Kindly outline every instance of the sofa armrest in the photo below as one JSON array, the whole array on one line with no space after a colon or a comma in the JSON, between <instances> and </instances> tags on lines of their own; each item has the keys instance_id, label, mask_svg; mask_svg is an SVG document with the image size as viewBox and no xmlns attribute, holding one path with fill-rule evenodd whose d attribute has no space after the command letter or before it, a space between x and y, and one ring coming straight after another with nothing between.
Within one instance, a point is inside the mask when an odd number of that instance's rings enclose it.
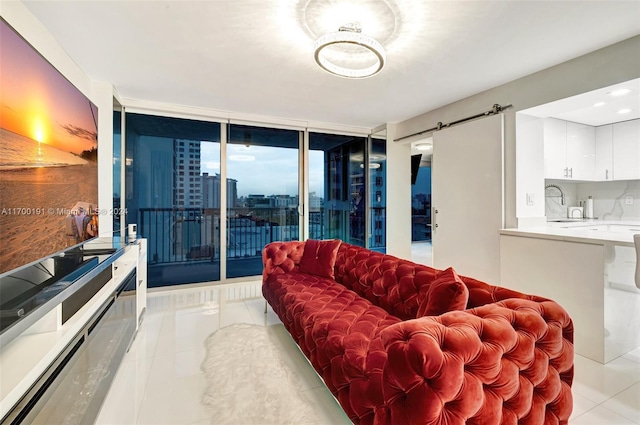
<instances>
[{"instance_id":1,"label":"sofa armrest","mask_svg":"<svg viewBox=\"0 0 640 425\"><path fill-rule=\"evenodd\" d=\"M295 241L287 242L273 242L266 245L262 252L263 270L263 282L266 282L269 276L273 275L277 275L290 272L298 267L304 251L305 242Z\"/></svg>"},{"instance_id":2,"label":"sofa armrest","mask_svg":"<svg viewBox=\"0 0 640 425\"><path fill-rule=\"evenodd\" d=\"M440 316L424 317L395 324L382 331L381 336L388 358L383 371L383 390L389 423L415 424L420 423L477 424L567 424L572 408L571 386L573 378L573 324L565 310L553 301L539 302L521 299L510 299L464 311L449 312Z\"/></svg>"}]
</instances>

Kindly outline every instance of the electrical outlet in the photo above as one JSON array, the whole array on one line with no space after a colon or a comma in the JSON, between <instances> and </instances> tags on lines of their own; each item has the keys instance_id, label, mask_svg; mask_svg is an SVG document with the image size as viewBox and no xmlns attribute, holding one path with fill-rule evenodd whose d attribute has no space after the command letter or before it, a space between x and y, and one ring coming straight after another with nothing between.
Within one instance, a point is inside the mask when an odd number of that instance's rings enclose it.
<instances>
[{"instance_id":1,"label":"electrical outlet","mask_svg":"<svg viewBox=\"0 0 640 425\"><path fill-rule=\"evenodd\" d=\"M625 198L625 204L628 205L633 205L634 201L634 199L632 195L627 195Z\"/></svg>"},{"instance_id":2,"label":"electrical outlet","mask_svg":"<svg viewBox=\"0 0 640 425\"><path fill-rule=\"evenodd\" d=\"M535 203L535 194L533 193L527 193L526 196L526 202L527 206L533 206Z\"/></svg>"}]
</instances>

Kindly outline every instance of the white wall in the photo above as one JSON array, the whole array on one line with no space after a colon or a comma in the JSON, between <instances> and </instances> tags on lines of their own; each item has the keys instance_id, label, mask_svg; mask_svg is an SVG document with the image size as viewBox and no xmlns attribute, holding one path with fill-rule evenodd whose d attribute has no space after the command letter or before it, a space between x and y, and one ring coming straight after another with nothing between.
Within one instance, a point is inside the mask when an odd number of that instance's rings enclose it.
<instances>
[{"instance_id":1,"label":"white wall","mask_svg":"<svg viewBox=\"0 0 640 425\"><path fill-rule=\"evenodd\" d=\"M640 35L632 38L491 89L398 123L396 138L432 128L439 122L447 123L488 110L495 104L506 105L510 104L514 106L505 112L505 133L506 223L507 227L516 227L518 223L516 203L517 184L516 169L516 112L535 106L640 77ZM398 202L410 203L410 196ZM410 235L406 235L406 243L410 245ZM391 178L388 183L393 187L394 183ZM471 73L468 78L474 78ZM521 197L526 196L523 191Z\"/></svg>"},{"instance_id":2,"label":"white wall","mask_svg":"<svg viewBox=\"0 0 640 425\"><path fill-rule=\"evenodd\" d=\"M396 124L387 124L387 142L386 146L387 164L387 238L386 252L400 258L411 259L411 147L409 143L401 144L393 142L396 137Z\"/></svg>"},{"instance_id":3,"label":"white wall","mask_svg":"<svg viewBox=\"0 0 640 425\"><path fill-rule=\"evenodd\" d=\"M525 195L516 198L516 214L519 220L543 217L545 212L544 190L543 186L544 178L544 147L542 142L543 138L543 119L521 113L516 113L516 136L517 140L516 159L517 166L516 171L516 186L518 192ZM528 193L529 195L531 203L527 198Z\"/></svg>"}]
</instances>

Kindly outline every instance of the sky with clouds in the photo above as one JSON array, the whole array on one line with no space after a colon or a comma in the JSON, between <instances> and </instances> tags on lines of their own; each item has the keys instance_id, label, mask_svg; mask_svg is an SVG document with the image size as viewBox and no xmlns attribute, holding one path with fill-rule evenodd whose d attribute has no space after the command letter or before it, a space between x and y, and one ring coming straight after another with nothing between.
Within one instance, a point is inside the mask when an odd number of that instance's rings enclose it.
<instances>
[{"instance_id":1,"label":"sky with clouds","mask_svg":"<svg viewBox=\"0 0 640 425\"><path fill-rule=\"evenodd\" d=\"M273 195L298 195L298 150L287 148L256 146L247 147L243 145L227 144L227 177L237 180L237 186L238 196L246 196L250 194ZM324 153L320 151L310 151L309 188L310 192L316 192L317 196L323 197L324 191ZM201 145L201 173L220 174L220 143L204 142Z\"/></svg>"},{"instance_id":2,"label":"sky with clouds","mask_svg":"<svg viewBox=\"0 0 640 425\"><path fill-rule=\"evenodd\" d=\"M97 107L12 29L0 19L0 62L2 66L0 74L0 128L48 145L63 151L78 154L85 150L89 150L97 147Z\"/></svg>"}]
</instances>

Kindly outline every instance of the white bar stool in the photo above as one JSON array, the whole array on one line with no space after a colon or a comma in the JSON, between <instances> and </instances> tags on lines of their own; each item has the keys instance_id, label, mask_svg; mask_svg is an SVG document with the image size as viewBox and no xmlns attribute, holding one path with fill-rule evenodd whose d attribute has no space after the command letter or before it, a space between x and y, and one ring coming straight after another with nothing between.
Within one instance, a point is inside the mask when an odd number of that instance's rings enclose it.
<instances>
[{"instance_id":1,"label":"white bar stool","mask_svg":"<svg viewBox=\"0 0 640 425\"><path fill-rule=\"evenodd\" d=\"M634 239L636 254L635 281L636 287L640 289L640 234L634 234Z\"/></svg>"}]
</instances>

